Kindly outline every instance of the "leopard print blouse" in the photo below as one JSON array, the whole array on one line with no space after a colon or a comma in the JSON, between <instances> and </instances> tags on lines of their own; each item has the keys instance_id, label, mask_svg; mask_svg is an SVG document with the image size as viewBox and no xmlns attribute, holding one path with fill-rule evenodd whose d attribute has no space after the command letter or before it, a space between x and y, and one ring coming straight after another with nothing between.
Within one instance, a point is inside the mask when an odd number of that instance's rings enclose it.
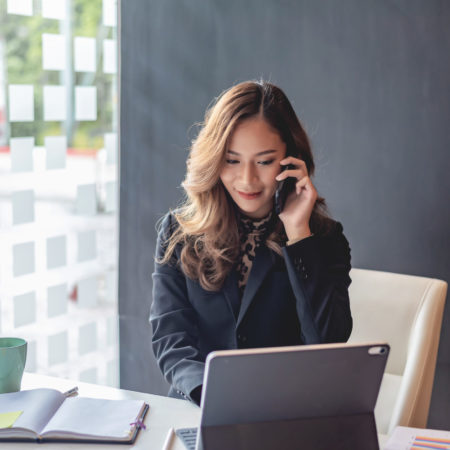
<instances>
[{"instance_id":1,"label":"leopard print blouse","mask_svg":"<svg viewBox=\"0 0 450 450\"><path fill-rule=\"evenodd\" d=\"M256 249L263 244L267 236L269 235L272 228L274 212L272 210L268 215L260 219L253 219L241 214L238 216L238 220L240 239L240 252L236 269L237 270L239 291L241 300L244 292L255 256Z\"/></svg>"}]
</instances>

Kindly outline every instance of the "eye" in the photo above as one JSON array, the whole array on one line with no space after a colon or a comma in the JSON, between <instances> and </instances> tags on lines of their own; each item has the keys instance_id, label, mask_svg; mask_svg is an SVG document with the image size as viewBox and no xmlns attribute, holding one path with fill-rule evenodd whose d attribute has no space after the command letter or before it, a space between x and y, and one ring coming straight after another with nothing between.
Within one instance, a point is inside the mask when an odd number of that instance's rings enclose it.
<instances>
[{"instance_id":1,"label":"eye","mask_svg":"<svg viewBox=\"0 0 450 450\"><path fill-rule=\"evenodd\" d=\"M262 165L266 166L271 164L276 160L272 159L270 160L264 161L260 161L259 164Z\"/></svg>"},{"instance_id":2,"label":"eye","mask_svg":"<svg viewBox=\"0 0 450 450\"><path fill-rule=\"evenodd\" d=\"M236 164L240 161L236 160L227 159L226 162L228 164Z\"/></svg>"}]
</instances>

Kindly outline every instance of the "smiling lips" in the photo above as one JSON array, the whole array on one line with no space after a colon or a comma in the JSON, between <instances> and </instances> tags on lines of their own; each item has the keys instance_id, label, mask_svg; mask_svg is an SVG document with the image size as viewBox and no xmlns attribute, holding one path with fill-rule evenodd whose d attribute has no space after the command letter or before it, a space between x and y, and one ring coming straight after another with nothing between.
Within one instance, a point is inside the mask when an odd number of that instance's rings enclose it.
<instances>
[{"instance_id":1,"label":"smiling lips","mask_svg":"<svg viewBox=\"0 0 450 450\"><path fill-rule=\"evenodd\" d=\"M246 199L255 199L259 197L261 195L262 191L253 193L247 193L239 191L237 191L241 197L245 198Z\"/></svg>"}]
</instances>

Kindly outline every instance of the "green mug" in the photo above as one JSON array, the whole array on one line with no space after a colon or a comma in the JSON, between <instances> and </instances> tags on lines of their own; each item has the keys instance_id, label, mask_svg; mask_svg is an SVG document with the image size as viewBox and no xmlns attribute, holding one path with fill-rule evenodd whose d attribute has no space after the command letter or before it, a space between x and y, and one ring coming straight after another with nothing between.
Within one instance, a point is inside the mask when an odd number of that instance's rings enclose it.
<instances>
[{"instance_id":1,"label":"green mug","mask_svg":"<svg viewBox=\"0 0 450 450\"><path fill-rule=\"evenodd\" d=\"M20 390L22 377L25 365L27 350L27 342L23 339L19 338L5 337L0 339L0 394L3 393L16 392Z\"/></svg>"}]
</instances>

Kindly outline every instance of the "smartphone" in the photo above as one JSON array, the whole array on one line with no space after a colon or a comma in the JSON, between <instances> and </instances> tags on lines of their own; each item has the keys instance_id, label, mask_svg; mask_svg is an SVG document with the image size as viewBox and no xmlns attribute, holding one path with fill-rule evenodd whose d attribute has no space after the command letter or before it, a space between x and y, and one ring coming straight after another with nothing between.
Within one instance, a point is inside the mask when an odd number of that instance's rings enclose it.
<instances>
[{"instance_id":1,"label":"smartphone","mask_svg":"<svg viewBox=\"0 0 450 450\"><path fill-rule=\"evenodd\" d=\"M275 209L277 216L281 213L284 207L287 196L294 190L297 180L295 177L289 177L279 182L275 194ZM283 170L291 170L295 169L295 165L289 164L284 166Z\"/></svg>"}]
</instances>

